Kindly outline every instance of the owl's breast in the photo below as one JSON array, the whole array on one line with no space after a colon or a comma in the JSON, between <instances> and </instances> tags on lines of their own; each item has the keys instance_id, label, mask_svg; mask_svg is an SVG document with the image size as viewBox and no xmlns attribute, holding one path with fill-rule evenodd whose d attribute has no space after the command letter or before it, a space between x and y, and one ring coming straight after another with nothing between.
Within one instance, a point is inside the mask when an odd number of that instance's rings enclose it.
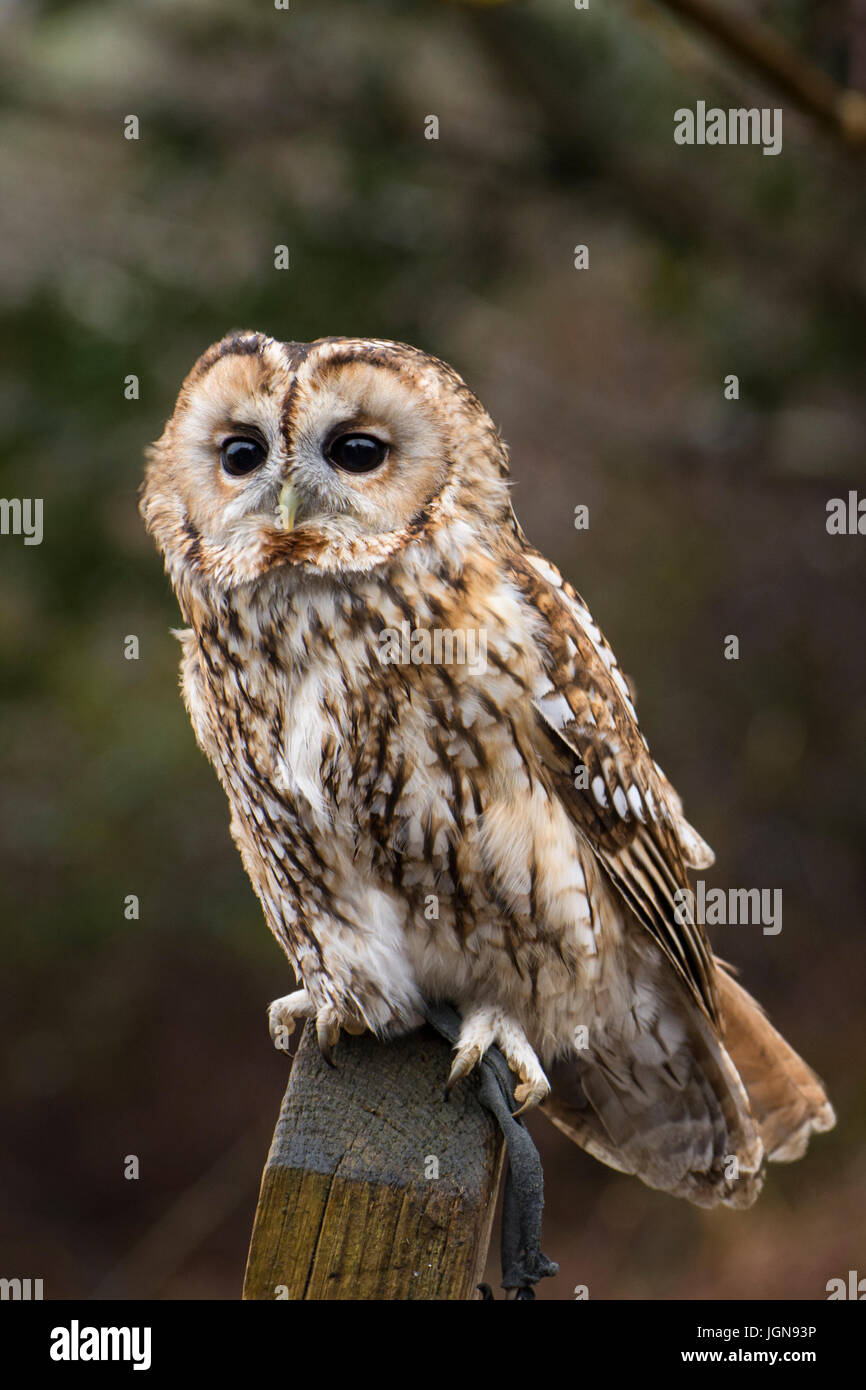
<instances>
[{"instance_id":1,"label":"owl's breast","mask_svg":"<svg viewBox=\"0 0 866 1390\"><path fill-rule=\"evenodd\" d=\"M507 979L511 1006L530 1019L543 999L573 1004L575 980L591 988L603 958L601 935L618 927L593 905L607 899L593 857L560 802L538 750L526 670L495 647L498 632L491 619L486 668L423 649L402 648L382 660L379 622L345 620L335 605L298 607L288 613L243 615L222 626L219 643L189 645L184 686L194 725L230 796L234 836L271 926L307 977L304 951L334 955L369 969L387 944L387 977L407 980L401 999L417 987L426 997L499 997Z\"/></svg>"}]
</instances>

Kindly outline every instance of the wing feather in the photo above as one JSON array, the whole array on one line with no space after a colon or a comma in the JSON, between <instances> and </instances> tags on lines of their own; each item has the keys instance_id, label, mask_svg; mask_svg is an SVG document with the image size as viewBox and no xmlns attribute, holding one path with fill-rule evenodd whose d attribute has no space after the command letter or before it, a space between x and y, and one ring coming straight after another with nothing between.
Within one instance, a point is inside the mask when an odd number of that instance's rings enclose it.
<instances>
[{"instance_id":1,"label":"wing feather","mask_svg":"<svg viewBox=\"0 0 866 1390\"><path fill-rule=\"evenodd\" d=\"M582 600L547 561L527 546L514 551L512 572L515 582L539 615L546 662L536 690L530 692L537 715L540 739L561 798L629 907L657 942L710 1018L719 1022L718 994L712 952L702 927L691 920L678 893L689 889L687 866L704 868L713 862L712 851L684 818L679 797L652 757L639 727L629 687L613 654Z\"/></svg>"}]
</instances>

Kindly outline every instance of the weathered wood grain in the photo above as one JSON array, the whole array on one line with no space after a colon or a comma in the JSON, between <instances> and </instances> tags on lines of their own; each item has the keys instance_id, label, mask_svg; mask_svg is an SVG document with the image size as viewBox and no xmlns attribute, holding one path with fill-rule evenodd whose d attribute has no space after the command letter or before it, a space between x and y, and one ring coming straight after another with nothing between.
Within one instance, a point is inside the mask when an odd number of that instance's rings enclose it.
<instances>
[{"instance_id":1,"label":"weathered wood grain","mask_svg":"<svg viewBox=\"0 0 866 1390\"><path fill-rule=\"evenodd\" d=\"M502 1158L502 1139L494 1119L479 1104L475 1080L463 1080L445 1102L444 1087L452 1056L448 1044L428 1029L384 1045L369 1037L341 1036L334 1071L321 1059L311 1024L307 1025L296 1057L263 1176L250 1247L243 1294L244 1299L342 1300L473 1299L485 1265Z\"/></svg>"}]
</instances>

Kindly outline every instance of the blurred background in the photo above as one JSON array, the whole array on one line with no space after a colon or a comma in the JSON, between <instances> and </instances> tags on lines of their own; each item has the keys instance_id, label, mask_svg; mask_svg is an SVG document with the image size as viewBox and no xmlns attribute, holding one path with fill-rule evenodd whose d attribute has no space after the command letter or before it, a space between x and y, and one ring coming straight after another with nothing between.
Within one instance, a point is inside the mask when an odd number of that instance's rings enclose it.
<instances>
[{"instance_id":1,"label":"blurred background","mask_svg":"<svg viewBox=\"0 0 866 1390\"><path fill-rule=\"evenodd\" d=\"M44 498L44 542L0 535L3 958L0 1275L43 1278L45 1297L237 1298L264 1157L286 1080L286 1060L268 1044L264 1007L291 984L229 838L226 799L196 746L177 691L176 604L136 511L144 445L159 434L184 374L208 343L239 326L293 340L352 333L406 340L451 361L485 402L512 449L515 507L530 537L581 590L637 687L642 726L694 823L718 852L709 885L783 889L783 932L716 927L713 943L828 1084L840 1125L795 1166L771 1168L763 1197L749 1213L701 1212L603 1168L534 1117L547 1171L546 1249L562 1266L539 1296L566 1300L583 1283L593 1298L824 1298L827 1279L866 1271L863 1072L864 792L866 777L865 537L827 535L827 500L866 487L864 157L722 45L660 4L531 0L510 4L262 2L142 0L132 5L0 0L0 399L3 497ZM866 87L866 8L861 0L725 0L732 15L765 24L839 87ZM675 146L673 111L696 104L784 108L784 151ZM289 247L290 270L274 269L274 246ZM739 376L740 400L723 398L726 375ZM739 636L740 660L724 659L726 636ZM575 246L589 247L589 269L574 269ZM123 138L127 116L139 117L139 140ZM589 529L573 528L578 505L589 507ZM438 116L439 140L424 138L427 116ZM139 660L123 656L128 635L139 638Z\"/></svg>"}]
</instances>

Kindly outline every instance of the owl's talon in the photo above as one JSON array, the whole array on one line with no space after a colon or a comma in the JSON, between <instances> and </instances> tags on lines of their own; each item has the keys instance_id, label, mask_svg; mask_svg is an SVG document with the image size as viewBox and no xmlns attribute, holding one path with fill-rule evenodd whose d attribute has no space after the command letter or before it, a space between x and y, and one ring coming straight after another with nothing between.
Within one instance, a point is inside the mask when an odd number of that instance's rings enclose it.
<instances>
[{"instance_id":1,"label":"owl's talon","mask_svg":"<svg viewBox=\"0 0 866 1390\"><path fill-rule=\"evenodd\" d=\"M339 1040L341 1028L341 1022L335 1010L331 1008L326 1008L319 1011L316 1017L316 1025L317 1039L320 1052L324 1059L331 1067L335 1067L334 1050Z\"/></svg>"},{"instance_id":2,"label":"owl's talon","mask_svg":"<svg viewBox=\"0 0 866 1390\"><path fill-rule=\"evenodd\" d=\"M458 1048L456 1055L452 1064L445 1088L446 1096L451 1092L458 1081L470 1073L481 1059L482 1053L481 1047L475 1043L466 1047Z\"/></svg>"},{"instance_id":3,"label":"owl's talon","mask_svg":"<svg viewBox=\"0 0 866 1390\"><path fill-rule=\"evenodd\" d=\"M525 1078L514 1090L514 1098L519 1104L518 1108L512 1112L514 1118L519 1117L545 1100L550 1091L550 1085L543 1073L537 1078L530 1080L522 1071L521 1074Z\"/></svg>"}]
</instances>

